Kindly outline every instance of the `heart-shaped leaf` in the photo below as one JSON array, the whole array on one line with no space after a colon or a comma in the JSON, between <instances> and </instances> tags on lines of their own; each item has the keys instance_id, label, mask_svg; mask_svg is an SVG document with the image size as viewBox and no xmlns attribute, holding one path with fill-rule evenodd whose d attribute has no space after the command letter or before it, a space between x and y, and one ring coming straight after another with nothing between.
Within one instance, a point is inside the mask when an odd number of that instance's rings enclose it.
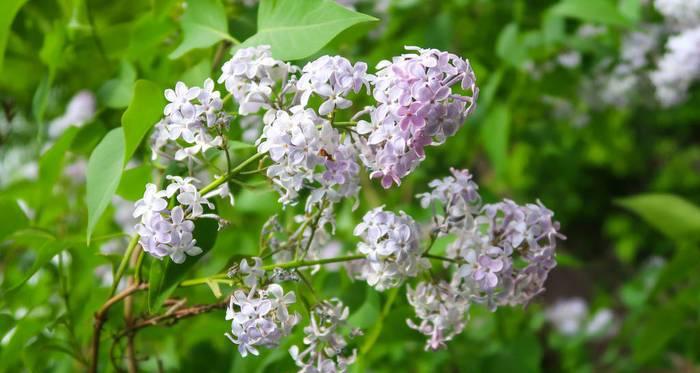
<instances>
[{"instance_id":1,"label":"heart-shaped leaf","mask_svg":"<svg viewBox=\"0 0 700 373\"><path fill-rule=\"evenodd\" d=\"M378 20L368 15L356 12L329 0L262 0L258 12L258 28L257 33L242 43L241 47L247 47L261 45L270 45L274 56L279 59L286 60L295 60L305 58L317 52L342 31L358 23Z\"/></svg>"}]
</instances>

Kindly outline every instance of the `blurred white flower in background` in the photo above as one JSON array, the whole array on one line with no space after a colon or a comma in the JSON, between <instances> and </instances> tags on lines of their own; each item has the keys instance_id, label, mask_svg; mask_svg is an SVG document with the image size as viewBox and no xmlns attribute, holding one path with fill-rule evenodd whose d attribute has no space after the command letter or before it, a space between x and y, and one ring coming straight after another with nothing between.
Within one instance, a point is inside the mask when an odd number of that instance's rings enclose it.
<instances>
[{"instance_id":1,"label":"blurred white flower in background","mask_svg":"<svg viewBox=\"0 0 700 373\"><path fill-rule=\"evenodd\" d=\"M65 130L71 126L79 127L88 122L95 115L96 100L94 94L87 90L82 90L72 97L67 106L64 114L52 120L49 125L48 130L50 138L55 138L61 135Z\"/></svg>"},{"instance_id":2,"label":"blurred white flower in background","mask_svg":"<svg viewBox=\"0 0 700 373\"><path fill-rule=\"evenodd\" d=\"M560 334L567 336L573 336L581 334L591 338L612 336L616 330L616 326L614 313L609 308L602 308L590 316L588 304L584 299L578 297L570 298L560 299L550 306L545 311L545 317Z\"/></svg>"}]
</instances>

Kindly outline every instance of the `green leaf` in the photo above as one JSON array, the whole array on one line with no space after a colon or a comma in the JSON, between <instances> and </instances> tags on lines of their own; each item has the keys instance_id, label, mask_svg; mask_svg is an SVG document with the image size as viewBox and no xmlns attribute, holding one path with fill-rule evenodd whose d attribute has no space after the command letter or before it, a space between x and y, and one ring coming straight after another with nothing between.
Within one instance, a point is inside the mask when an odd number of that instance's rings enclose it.
<instances>
[{"instance_id":1,"label":"green leaf","mask_svg":"<svg viewBox=\"0 0 700 373\"><path fill-rule=\"evenodd\" d=\"M376 21L376 18L353 11L330 0L262 0L258 12L258 32L243 43L239 47L248 47L260 45L271 45L273 56L282 60L295 60L308 57L318 51L342 31L352 26L363 22Z\"/></svg>"},{"instance_id":2,"label":"green leaf","mask_svg":"<svg viewBox=\"0 0 700 373\"><path fill-rule=\"evenodd\" d=\"M109 204L120 182L124 162L125 146L124 133L122 128L115 128L106 135L93 151L88 161L87 176L87 187L86 198L88 213L87 240L88 244L95 226Z\"/></svg>"},{"instance_id":3,"label":"green leaf","mask_svg":"<svg viewBox=\"0 0 700 373\"><path fill-rule=\"evenodd\" d=\"M175 60L193 49L210 47L221 40L235 40L229 35L225 9L219 0L189 0L186 4L186 9L181 21L184 36L181 43L168 57Z\"/></svg>"},{"instance_id":4,"label":"green leaf","mask_svg":"<svg viewBox=\"0 0 700 373\"><path fill-rule=\"evenodd\" d=\"M0 243L7 237L15 232L28 226L29 222L25 214L15 200L8 199L0 199L0 211L2 211L3 217L3 221L0 225Z\"/></svg>"},{"instance_id":5,"label":"green leaf","mask_svg":"<svg viewBox=\"0 0 700 373\"><path fill-rule=\"evenodd\" d=\"M495 106L485 120L482 127L481 132L482 140L486 151L491 161L497 176L502 177L506 174L507 168L507 159L508 143L510 124L510 113L507 106L502 105Z\"/></svg>"},{"instance_id":6,"label":"green leaf","mask_svg":"<svg viewBox=\"0 0 700 373\"><path fill-rule=\"evenodd\" d=\"M636 23L641 19L642 5L640 0L621 0L619 4L619 9L621 14L628 18Z\"/></svg>"},{"instance_id":7,"label":"green leaf","mask_svg":"<svg viewBox=\"0 0 700 373\"><path fill-rule=\"evenodd\" d=\"M0 352L0 371L4 372L11 371L9 368L16 364L22 357L22 351L26 349L26 345L32 338L36 338L46 326L44 321L36 317L32 317L28 315L17 323L15 331L7 343Z\"/></svg>"},{"instance_id":8,"label":"green leaf","mask_svg":"<svg viewBox=\"0 0 700 373\"><path fill-rule=\"evenodd\" d=\"M66 154L79 130L77 127L69 127L57 140L41 157L39 161L39 206L52 195L53 189L60 174L63 168L63 162Z\"/></svg>"},{"instance_id":9,"label":"green leaf","mask_svg":"<svg viewBox=\"0 0 700 373\"><path fill-rule=\"evenodd\" d=\"M164 301L168 298L197 262L211 250L216 241L218 233L218 222L213 219L198 219L195 223L195 228L193 235L197 242L197 245L203 250L202 254L195 256L188 256L183 264L175 264L170 258L165 258L161 261L154 261L151 266L149 277L148 302L150 311L154 312L158 310Z\"/></svg>"},{"instance_id":10,"label":"green leaf","mask_svg":"<svg viewBox=\"0 0 700 373\"><path fill-rule=\"evenodd\" d=\"M127 107L132 97L132 88L137 76L134 67L128 62L122 59L120 66L119 75L114 79L106 81L100 88L97 93L100 100L106 106L110 108L122 108Z\"/></svg>"},{"instance_id":11,"label":"green leaf","mask_svg":"<svg viewBox=\"0 0 700 373\"><path fill-rule=\"evenodd\" d=\"M4 71L3 70L4 54L12 23L19 9L25 4L27 0L4 0L0 2L0 72Z\"/></svg>"},{"instance_id":12,"label":"green leaf","mask_svg":"<svg viewBox=\"0 0 700 373\"><path fill-rule=\"evenodd\" d=\"M145 185L152 181L152 167L146 164L123 171L120 183L116 191L116 194L130 201L136 201L142 197L145 189Z\"/></svg>"},{"instance_id":13,"label":"green leaf","mask_svg":"<svg viewBox=\"0 0 700 373\"><path fill-rule=\"evenodd\" d=\"M19 281L9 286L4 296L8 296L8 294L17 290L23 286L37 271L48 263L56 255L62 251L69 248L75 244L73 242L66 240L57 241L55 238L40 231L34 231L28 230L20 233L25 236L20 238L22 240L29 240L33 245L36 244L35 248L36 254L33 264L28 271L24 273L24 277Z\"/></svg>"},{"instance_id":14,"label":"green leaf","mask_svg":"<svg viewBox=\"0 0 700 373\"><path fill-rule=\"evenodd\" d=\"M517 67L523 62L526 56L524 46L519 35L519 26L515 23L511 23L504 27L498 37L496 44L496 54L511 65Z\"/></svg>"},{"instance_id":15,"label":"green leaf","mask_svg":"<svg viewBox=\"0 0 700 373\"><path fill-rule=\"evenodd\" d=\"M617 7L611 1L605 0L564 0L553 6L550 10L552 14L578 19L582 21L599 23L607 25L624 26L631 26L630 20L621 14Z\"/></svg>"},{"instance_id":16,"label":"green leaf","mask_svg":"<svg viewBox=\"0 0 700 373\"><path fill-rule=\"evenodd\" d=\"M128 161L134 153L144 136L150 129L162 116L162 111L166 102L164 98L162 89L154 83L146 80L139 80L134 84L133 91L133 95L130 104L122 116L121 121L124 132L125 144L124 162Z\"/></svg>"},{"instance_id":17,"label":"green leaf","mask_svg":"<svg viewBox=\"0 0 700 373\"><path fill-rule=\"evenodd\" d=\"M39 123L40 127L40 136L43 136L44 126L44 117L48 100L50 88L51 83L49 75L45 75L41 80L36 90L32 99L32 114L35 120Z\"/></svg>"},{"instance_id":18,"label":"green leaf","mask_svg":"<svg viewBox=\"0 0 700 373\"><path fill-rule=\"evenodd\" d=\"M6 334L6 333L10 331L13 326L14 328L15 322L14 318L11 315L7 314L0 314L0 341Z\"/></svg>"},{"instance_id":19,"label":"green leaf","mask_svg":"<svg viewBox=\"0 0 700 373\"><path fill-rule=\"evenodd\" d=\"M671 303L659 309L655 309L648 313L648 317L638 324L636 337L632 339L633 358L639 363L643 363L658 355L673 337L682 330L684 317L683 316L682 309L675 304Z\"/></svg>"},{"instance_id":20,"label":"green leaf","mask_svg":"<svg viewBox=\"0 0 700 373\"><path fill-rule=\"evenodd\" d=\"M616 200L619 205L636 213L651 226L655 228L668 237L679 242L688 240L694 242L700 239L700 208L684 199L674 195L666 194L643 194Z\"/></svg>"}]
</instances>

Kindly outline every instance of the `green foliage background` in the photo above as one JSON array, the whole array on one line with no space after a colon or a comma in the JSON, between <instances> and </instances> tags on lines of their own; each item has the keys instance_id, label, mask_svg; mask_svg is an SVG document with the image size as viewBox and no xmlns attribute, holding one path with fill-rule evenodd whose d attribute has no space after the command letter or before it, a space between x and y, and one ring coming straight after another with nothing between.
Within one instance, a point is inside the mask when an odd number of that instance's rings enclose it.
<instances>
[{"instance_id":1,"label":"green foliage background","mask_svg":"<svg viewBox=\"0 0 700 373\"><path fill-rule=\"evenodd\" d=\"M365 336L356 341L361 352L355 371L443 371L516 372L672 371L700 369L700 292L698 243L700 222L700 94L693 88L686 103L670 110L647 104L605 109L590 106L580 97L579 82L594 75L594 61L617 57L621 35L640 26L641 19L659 19L651 8L641 6L639 0L498 1L494 0L392 1L387 13L375 14L373 3L360 3L357 10L380 19L332 7L328 0L263 1L258 18L256 8L225 0L160 0L3 0L0 4L0 94L6 122L14 129L0 136L0 159L13 147L23 147L40 163L36 181L1 173L0 220L0 371L83 371L95 312L108 297L110 287L98 286L93 269L102 264L118 265L120 257L98 254L102 241L119 234L109 201L114 192L130 201L140 198L151 171L149 149L140 144L163 107L162 90L179 80L198 85L208 76L218 77L220 46L230 43L272 43L274 52L299 64L320 54L337 54L372 65L401 53L404 45L439 48L471 59L481 91L476 114L443 146L429 149L426 161L399 187L386 192L376 182L364 181L359 209L353 212L349 203L339 211L337 233L347 253L353 250L352 227L367 209L382 204L427 220L428 212L418 209L413 195L426 190L429 180L447 175L450 167L471 169L486 201L508 197L522 203L539 199L555 212L567 239L558 250L559 266L551 273L547 292L525 309L502 308L494 313L475 305L467 329L441 352L423 352L424 337L405 326L405 318L413 315L402 291L377 294L339 272L323 272L314 278L315 290L325 297L340 296L353 311L352 323L365 329ZM244 372L293 370L286 348L301 339L299 331L279 349L266 351L258 358L241 358L223 334L229 326L220 310L166 327L146 328L136 339L142 370ZM220 272L233 258L257 253L260 228L270 215L282 211L273 190L237 190L235 207L219 206L219 214L232 222L219 234L209 254L184 275L188 278ZM564 337L544 321L544 308L559 298L585 297L592 309L609 308L615 312L617 328L610 338ZM47 121L61 114L71 96L83 88L97 93L97 116L80 129L70 129L47 148ZM89 158L99 142L109 148L107 160L89 160L87 182L74 183L61 172L70 159ZM569 49L582 52L582 63L575 69L554 68L541 79L534 79L526 66L546 63ZM588 125L576 125L573 117L558 117L542 96L563 97L589 118ZM296 34L274 32L274 27L290 21L305 23L338 17L343 26L312 25ZM196 304L217 302L209 287L177 289L173 294ZM606 27L601 37L583 40L573 32L584 22ZM123 326L120 306L112 310L105 329L105 340ZM237 163L251 154L251 148L241 143L234 154ZM19 199L37 212L32 220L19 209ZM132 155L145 165L121 172ZM104 350L100 364L104 371L115 370ZM147 257L144 273L153 276L157 264ZM149 301L136 302L135 315L149 310ZM57 260L59 252L70 252L70 260ZM240 138L240 129L233 125L234 138Z\"/></svg>"}]
</instances>

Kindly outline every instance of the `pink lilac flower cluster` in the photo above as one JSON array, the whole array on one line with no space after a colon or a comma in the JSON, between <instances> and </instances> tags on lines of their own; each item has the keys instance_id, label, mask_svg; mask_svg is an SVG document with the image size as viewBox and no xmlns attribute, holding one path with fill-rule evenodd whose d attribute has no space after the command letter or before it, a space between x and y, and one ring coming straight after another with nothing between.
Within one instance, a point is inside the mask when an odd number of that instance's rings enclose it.
<instances>
[{"instance_id":1,"label":"pink lilac flower cluster","mask_svg":"<svg viewBox=\"0 0 700 373\"><path fill-rule=\"evenodd\" d=\"M498 203L481 206L481 199L477 192L478 188L467 171L452 170L453 176L431 182L431 192L418 195L424 207L439 205L442 210L434 221L434 233L455 235L455 240L447 247L447 255L461 263L452 280L452 284L474 301L487 302L492 308L506 304L511 305L524 304L541 292L548 273L556 264L554 259L556 240L564 238L558 231L559 225L553 219L553 213L540 203L521 206L508 199ZM524 264L514 267L516 261Z\"/></svg>"},{"instance_id":2,"label":"pink lilac flower cluster","mask_svg":"<svg viewBox=\"0 0 700 373\"><path fill-rule=\"evenodd\" d=\"M394 58L392 61L383 61L377 66L379 70L373 82L374 88L373 95L379 105L370 113L370 121L361 121L357 127L357 132L363 135L361 159L371 171L370 177L381 179L381 184L388 189L393 183L400 184L402 179L417 167L425 157L425 146L441 144L461 127L467 116L473 112L478 94L475 75L468 61L453 54L436 50L406 47L411 52ZM455 88L461 87L461 92Z\"/></svg>"},{"instance_id":3,"label":"pink lilac flower cluster","mask_svg":"<svg viewBox=\"0 0 700 373\"><path fill-rule=\"evenodd\" d=\"M213 208L212 204L205 197L201 196L194 183L197 180L189 177L167 176L171 182L165 190L158 190L155 184L147 184L143 198L136 202L133 217L142 219L135 227L135 231L139 234L139 243L145 252L159 259L169 256L176 263L183 263L187 256L194 256L202 253L202 249L196 246L196 241L193 237L194 225L193 220L202 217L215 217L210 214L205 214L204 207ZM175 196L178 205L169 210L167 200Z\"/></svg>"}]
</instances>

